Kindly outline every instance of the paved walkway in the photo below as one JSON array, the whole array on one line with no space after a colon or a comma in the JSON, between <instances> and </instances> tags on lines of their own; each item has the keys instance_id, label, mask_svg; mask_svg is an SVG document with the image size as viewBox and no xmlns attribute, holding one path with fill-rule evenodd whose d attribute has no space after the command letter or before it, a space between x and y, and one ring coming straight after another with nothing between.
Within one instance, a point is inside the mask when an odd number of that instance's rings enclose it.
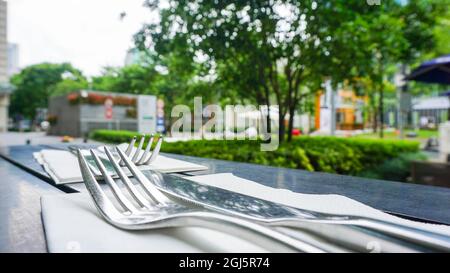
<instances>
[{"instance_id":1,"label":"paved walkway","mask_svg":"<svg viewBox=\"0 0 450 273\"><path fill-rule=\"evenodd\" d=\"M32 145L43 144L50 144L61 143L62 137L60 136L47 136L45 132L31 132L27 133L13 132L8 132L4 133L0 133L0 146L25 145L28 139ZM83 143L83 138L75 138L72 143ZM89 143L100 143L90 140L89 140Z\"/></svg>"}]
</instances>

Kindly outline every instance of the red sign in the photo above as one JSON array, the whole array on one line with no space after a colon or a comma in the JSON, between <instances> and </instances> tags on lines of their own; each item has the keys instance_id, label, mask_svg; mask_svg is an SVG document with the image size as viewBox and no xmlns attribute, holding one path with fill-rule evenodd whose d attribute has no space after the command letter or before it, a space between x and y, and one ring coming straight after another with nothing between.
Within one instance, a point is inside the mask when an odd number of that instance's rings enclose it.
<instances>
[{"instance_id":1,"label":"red sign","mask_svg":"<svg viewBox=\"0 0 450 273\"><path fill-rule=\"evenodd\" d=\"M112 119L113 115L113 101L111 98L107 98L104 103L105 109L105 118L108 119Z\"/></svg>"}]
</instances>

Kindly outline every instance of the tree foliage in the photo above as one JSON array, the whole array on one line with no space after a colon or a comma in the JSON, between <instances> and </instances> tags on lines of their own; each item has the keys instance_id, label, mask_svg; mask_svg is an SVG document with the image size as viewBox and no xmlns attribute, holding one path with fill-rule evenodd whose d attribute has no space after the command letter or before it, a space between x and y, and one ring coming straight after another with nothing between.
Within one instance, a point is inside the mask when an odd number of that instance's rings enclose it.
<instances>
[{"instance_id":1,"label":"tree foliage","mask_svg":"<svg viewBox=\"0 0 450 273\"><path fill-rule=\"evenodd\" d=\"M346 82L355 89L362 85L357 81L363 78L371 82L371 88L365 88L364 93L370 97L370 106L373 118L373 124L376 130L377 123L381 123L380 135L383 136L384 96L386 86L392 86L392 77L399 71L398 64L411 65L422 59L436 48L438 39L433 30L438 18L444 14L450 2L446 0L416 1L383 1L381 5L368 5L363 1L332 1L322 0L317 2L316 16L319 20L309 25L309 32L317 34L321 42L320 51L323 55L318 58L316 73L329 76L335 84Z\"/></svg>"},{"instance_id":2,"label":"tree foliage","mask_svg":"<svg viewBox=\"0 0 450 273\"><path fill-rule=\"evenodd\" d=\"M66 78L51 87L50 88L50 96L58 96L70 93L71 92L84 89L88 89L89 84L87 80L88 79L83 78L77 79L70 78Z\"/></svg>"},{"instance_id":3,"label":"tree foliage","mask_svg":"<svg viewBox=\"0 0 450 273\"><path fill-rule=\"evenodd\" d=\"M92 78L92 88L95 90L126 93L139 94L153 94L156 92L153 86L158 74L152 66L147 66L136 64L125 66L126 67L105 67L101 75Z\"/></svg>"},{"instance_id":4,"label":"tree foliage","mask_svg":"<svg viewBox=\"0 0 450 273\"><path fill-rule=\"evenodd\" d=\"M55 85L56 85L70 78L74 81L79 80L86 80L80 71L68 63L57 64L47 63L42 63L40 64L32 65L25 68L19 73L15 75L11 78L11 82L15 87L15 89L11 96L11 104L9 109L12 116L20 115L26 118L34 119L36 108L46 107L48 102L48 98L55 89Z\"/></svg>"},{"instance_id":5,"label":"tree foliage","mask_svg":"<svg viewBox=\"0 0 450 273\"><path fill-rule=\"evenodd\" d=\"M354 0L305 0L301 1L287 0L233 1L229 0L219 1L210 0L178 1L170 0L166 8L159 8L159 0L146 1L147 6L152 9L159 9L161 19L158 23L144 26L140 32L135 35L136 44L142 49L154 50L161 56L176 54L181 57L178 64L190 66L199 64L201 75L214 75L218 84L238 97L249 99L261 104L271 104L271 99L279 106L280 118L280 140L284 139L284 116L290 113L289 132L292 127L293 115L301 100L308 92L317 90L325 77L331 78L335 84L361 77L370 77L380 98L379 112L383 112L383 86L387 76L388 66L401 62L410 63L420 57L421 53L432 48L435 44L433 26L437 14L441 12L448 0L414 1L403 2L392 0L382 1L381 5L368 5L366 1Z\"/></svg>"},{"instance_id":6,"label":"tree foliage","mask_svg":"<svg viewBox=\"0 0 450 273\"><path fill-rule=\"evenodd\" d=\"M280 139L284 139L284 117L289 111L292 115L302 96L300 92L300 85L309 73L308 69L318 45L316 37L308 34L305 30L307 22L307 16L310 12L314 1L305 1L301 2L289 1L169 1L170 8L160 10L161 20L159 24L146 26L136 36L136 42L142 47L148 46L150 41L158 53L162 55L175 51L182 52L185 60L189 63L195 62L203 66L203 74L215 74L225 87L233 89L245 97L253 97L256 102L269 104L272 95L279 106L280 118ZM151 8L158 6L158 1L148 1L147 5Z\"/></svg>"},{"instance_id":7,"label":"tree foliage","mask_svg":"<svg viewBox=\"0 0 450 273\"><path fill-rule=\"evenodd\" d=\"M96 90L140 94L154 94L164 98L168 110L175 104L192 102L194 96L202 96L205 102L238 103L250 102L262 105L278 104L279 108L280 141L285 135L284 117L290 116L287 132L291 132L295 110L306 111L302 105L310 104L311 94L320 89L325 78L331 79L334 85L344 83L372 98L370 106L376 121L381 120L385 90L398 64L415 65L425 58L448 53L448 20L450 0L423 0L407 1L383 0L380 5L368 5L366 1L356 0L244 0L240 1L224 0L168 0L168 5L161 6L158 0L149 0L145 2L148 8L160 10L160 21L154 24L146 25L135 35L135 43L144 55L143 62L123 67L106 67L100 76L93 77L89 82L80 71L67 64L53 64L45 63L28 67L11 79L17 89L12 96L10 112L32 118L37 107L46 107L48 96L64 94L73 90L89 88Z\"/></svg>"}]
</instances>

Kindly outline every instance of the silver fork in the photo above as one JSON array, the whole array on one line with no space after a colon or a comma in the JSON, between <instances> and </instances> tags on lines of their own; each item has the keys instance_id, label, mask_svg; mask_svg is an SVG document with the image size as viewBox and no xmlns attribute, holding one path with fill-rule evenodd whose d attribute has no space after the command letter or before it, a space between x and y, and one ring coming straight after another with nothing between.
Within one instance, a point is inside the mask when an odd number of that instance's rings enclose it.
<instances>
[{"instance_id":1,"label":"silver fork","mask_svg":"<svg viewBox=\"0 0 450 273\"><path fill-rule=\"evenodd\" d=\"M105 146L105 152L125 187L130 197L123 191L106 170L95 150L91 149L90 151L98 167L114 196L112 200L106 194L97 181L81 151L78 149L78 159L84 182L89 193L93 199L98 210L105 220L118 228L130 230L158 229L172 227L183 227L192 226L208 228L232 234L274 251L324 252L324 250L312 244L296 239L271 228L240 218L201 209L193 208L173 202L157 189L126 155L123 151L116 147L117 152L123 162L137 180L138 186L134 185L124 172L109 150Z\"/></svg>"},{"instance_id":2,"label":"silver fork","mask_svg":"<svg viewBox=\"0 0 450 273\"><path fill-rule=\"evenodd\" d=\"M137 140L137 136L134 136L128 146L125 152L127 156L132 158L132 162L138 166L141 165L149 165L155 160L159 153L163 141L163 137L159 135L159 138L157 142L154 150L150 151L152 147L154 140L154 134L151 134L149 141L144 151L142 153L142 148L145 141L145 134L143 134L140 139L137 149L133 152L133 148ZM123 161L124 160L120 160L119 164L123 166L125 165ZM149 156L151 152L150 158Z\"/></svg>"}]
</instances>

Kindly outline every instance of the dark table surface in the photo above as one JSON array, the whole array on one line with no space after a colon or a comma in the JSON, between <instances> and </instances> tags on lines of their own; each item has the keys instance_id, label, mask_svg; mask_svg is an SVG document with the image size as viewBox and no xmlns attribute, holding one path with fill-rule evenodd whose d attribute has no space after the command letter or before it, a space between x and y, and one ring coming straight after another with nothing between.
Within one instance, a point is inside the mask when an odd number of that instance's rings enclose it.
<instances>
[{"instance_id":1,"label":"dark table surface","mask_svg":"<svg viewBox=\"0 0 450 273\"><path fill-rule=\"evenodd\" d=\"M353 177L265 166L227 161L193 157L171 154L165 154L166 156L208 166L208 171L181 173L185 175L195 175L230 172L237 176L251 180L272 187L288 189L295 192L315 194L339 194L356 200L373 207L392 214L416 220L435 223L450 224L450 188L444 188ZM60 194L76 192L85 190L81 183L58 186L53 185L51 179L34 159L32 154L43 149L67 149L67 145L58 144L56 145L31 145L0 147L0 217L0 252L19 252L46 251L45 242L40 214L40 196L47 194Z\"/></svg>"},{"instance_id":2,"label":"dark table surface","mask_svg":"<svg viewBox=\"0 0 450 273\"><path fill-rule=\"evenodd\" d=\"M40 196L50 194L61 194L62 192L46 182L0 158L0 252L46 252L46 246L41 216Z\"/></svg>"}]
</instances>

